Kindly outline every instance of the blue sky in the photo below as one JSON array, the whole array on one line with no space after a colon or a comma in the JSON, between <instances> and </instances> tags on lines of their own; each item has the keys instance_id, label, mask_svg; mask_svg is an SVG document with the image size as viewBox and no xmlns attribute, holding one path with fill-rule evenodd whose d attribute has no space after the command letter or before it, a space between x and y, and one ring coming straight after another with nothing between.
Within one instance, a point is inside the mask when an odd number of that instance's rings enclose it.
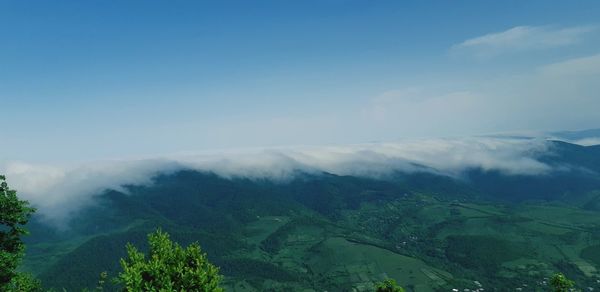
<instances>
[{"instance_id":1,"label":"blue sky","mask_svg":"<svg viewBox=\"0 0 600 292\"><path fill-rule=\"evenodd\" d=\"M494 132L533 131L595 128L600 125L600 95L600 1L348 1L342 0L290 1L0 1L0 122L3 126L0 159L44 162L75 161L148 156L185 151L305 144L314 145L388 141L411 137L471 135Z\"/></svg>"}]
</instances>

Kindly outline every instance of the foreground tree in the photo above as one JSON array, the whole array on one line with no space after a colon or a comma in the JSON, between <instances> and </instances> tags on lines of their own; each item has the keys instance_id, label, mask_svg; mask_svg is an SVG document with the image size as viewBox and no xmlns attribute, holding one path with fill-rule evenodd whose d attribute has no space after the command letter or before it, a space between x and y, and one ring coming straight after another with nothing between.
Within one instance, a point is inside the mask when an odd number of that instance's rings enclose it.
<instances>
[{"instance_id":1,"label":"foreground tree","mask_svg":"<svg viewBox=\"0 0 600 292\"><path fill-rule=\"evenodd\" d=\"M128 258L120 261L123 270L116 281L124 286L123 291L224 291L219 286L221 277L218 272L218 268L208 262L206 255L201 250L199 244L195 243L185 248L171 241L167 233L158 230L148 235L150 248L148 258L131 244L127 245Z\"/></svg>"},{"instance_id":2,"label":"foreground tree","mask_svg":"<svg viewBox=\"0 0 600 292\"><path fill-rule=\"evenodd\" d=\"M395 280L393 279L387 279L384 281L376 284L375 287L375 291L378 292L404 292L405 290L397 284Z\"/></svg>"},{"instance_id":3,"label":"foreground tree","mask_svg":"<svg viewBox=\"0 0 600 292\"><path fill-rule=\"evenodd\" d=\"M30 207L29 202L18 199L16 191L9 188L5 176L0 175L0 291L33 291L39 289L39 282L26 274L18 273L16 269L20 263L24 254L25 246L21 239L22 236L29 233L24 227L27 223L30 217L36 210Z\"/></svg>"},{"instance_id":4,"label":"foreground tree","mask_svg":"<svg viewBox=\"0 0 600 292\"><path fill-rule=\"evenodd\" d=\"M570 289L574 286L574 282L566 277L565 275L561 273L556 273L558 274L554 274L550 280L550 283L554 292L563 292L570 291Z\"/></svg>"}]
</instances>

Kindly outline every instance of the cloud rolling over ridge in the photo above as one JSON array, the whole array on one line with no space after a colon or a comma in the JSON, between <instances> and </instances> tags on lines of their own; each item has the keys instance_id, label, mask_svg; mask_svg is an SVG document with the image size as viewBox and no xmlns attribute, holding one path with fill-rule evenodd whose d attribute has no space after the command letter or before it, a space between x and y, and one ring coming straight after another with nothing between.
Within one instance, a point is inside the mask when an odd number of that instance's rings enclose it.
<instances>
[{"instance_id":1,"label":"cloud rolling over ridge","mask_svg":"<svg viewBox=\"0 0 600 292\"><path fill-rule=\"evenodd\" d=\"M211 172L226 178L241 177L256 179L264 178L282 182L291 179L297 172L317 173L326 172L338 175L349 175L371 177L382 177L396 171L406 172L427 171L454 176L459 176L462 171L472 168L480 168L484 170L496 170L509 174L543 174L551 168L535 159L535 154L549 150L544 139L520 139L489 137L476 137L460 139L434 139L408 140L392 143L377 143L322 147L294 147L274 149L246 150L229 152L176 155L157 158L95 162L66 167L42 165L20 162L7 162L0 166L0 171L6 174L12 187L18 190L21 197L30 201L47 222L60 224L68 220L74 212L94 202L94 196L107 189L123 190L122 185L147 185L152 183L152 178L159 174L168 174L183 169Z\"/></svg>"}]
</instances>

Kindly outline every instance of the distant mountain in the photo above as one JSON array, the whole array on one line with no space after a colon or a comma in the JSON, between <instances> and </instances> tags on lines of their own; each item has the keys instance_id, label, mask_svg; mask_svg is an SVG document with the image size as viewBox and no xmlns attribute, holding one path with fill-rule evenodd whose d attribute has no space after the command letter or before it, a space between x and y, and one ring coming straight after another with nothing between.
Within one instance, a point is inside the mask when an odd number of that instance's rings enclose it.
<instances>
[{"instance_id":1,"label":"distant mountain","mask_svg":"<svg viewBox=\"0 0 600 292\"><path fill-rule=\"evenodd\" d=\"M552 167L550 172L539 175L510 175L497 171L485 171L478 169L467 170L465 177L470 185L480 193L490 199L512 201L541 200L563 200L570 201L575 200L587 193L600 188L600 145L592 146L584 146L558 141L549 141L549 151L538 154L536 158L540 161Z\"/></svg>"},{"instance_id":2,"label":"distant mountain","mask_svg":"<svg viewBox=\"0 0 600 292\"><path fill-rule=\"evenodd\" d=\"M595 221L600 209L600 146L583 146L557 141L549 141L549 151L536 154L538 160L552 167L552 171L538 175L513 175L497 171L468 169L458 178L427 171L412 173L397 172L383 178L298 173L289 181L275 182L267 179L223 178L212 173L187 170L155 177L151 186L127 186L128 194L110 189L96 197L96 204L75 215L68 229L62 231L49 228L40 217L34 217L31 224L25 268L39 275L46 286L76 290L93 286L100 272L107 271L113 276L119 271L118 259L124 255L124 246L128 241L145 248L145 234L160 226L182 245L197 241L227 277L226 286L232 291L298 290L302 289L346 291L367 285L385 275L395 276L412 291L431 291L456 287L470 287L475 279L486 285L511 289L509 278L521 274L506 270L513 260L525 258L542 262L548 270L538 272L544 275L554 269L564 270L580 281L588 281L588 277L569 259L558 260L552 251L582 234L587 234L586 244L576 248L589 248L587 255L594 255L596 243L600 252L600 224ZM535 286L543 276L528 275L517 279ZM568 215L552 216L544 212L578 212L572 222ZM525 242L538 240L543 249L538 250ZM552 210L533 214L528 210Z\"/></svg>"},{"instance_id":3,"label":"distant mountain","mask_svg":"<svg viewBox=\"0 0 600 292\"><path fill-rule=\"evenodd\" d=\"M559 141L551 141L551 145L550 152L546 153L540 157L537 157L542 161L558 169L560 169L566 165L572 169L575 168L585 169L600 173L600 145L583 146Z\"/></svg>"},{"instance_id":4,"label":"distant mountain","mask_svg":"<svg viewBox=\"0 0 600 292\"><path fill-rule=\"evenodd\" d=\"M573 141L584 139L593 138L600 138L600 129L587 129L589 130L571 131L561 131L553 132L549 133L552 137Z\"/></svg>"}]
</instances>

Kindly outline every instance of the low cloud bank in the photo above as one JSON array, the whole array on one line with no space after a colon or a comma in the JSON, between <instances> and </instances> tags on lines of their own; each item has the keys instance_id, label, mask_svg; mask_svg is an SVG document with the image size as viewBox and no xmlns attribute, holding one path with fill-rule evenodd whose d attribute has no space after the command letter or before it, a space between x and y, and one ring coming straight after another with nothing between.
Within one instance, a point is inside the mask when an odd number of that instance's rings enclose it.
<instances>
[{"instance_id":1,"label":"low cloud bank","mask_svg":"<svg viewBox=\"0 0 600 292\"><path fill-rule=\"evenodd\" d=\"M597 137L593 138L585 138L577 140L571 141L569 142L583 146L589 146L600 145L600 137Z\"/></svg>"},{"instance_id":2,"label":"low cloud bank","mask_svg":"<svg viewBox=\"0 0 600 292\"><path fill-rule=\"evenodd\" d=\"M264 178L280 181L288 180L299 171L313 173L327 172L333 174L378 177L397 171L409 172L428 171L456 176L466 169L479 168L486 170L496 170L509 174L542 174L550 170L549 166L537 160L535 155L549 150L549 144L543 139L520 139L489 137L478 138L410 140L391 143L379 143L321 147L297 147L196 154L173 155L160 158L96 162L70 166L58 166L40 165L21 162L8 162L0 165L0 173L5 173L11 186L19 191L21 197L30 201L49 223L63 224L76 210L94 203L93 197L107 189L123 190L122 185L149 185L155 175L172 173L181 169L190 169L213 172L227 178L233 177Z\"/></svg>"}]
</instances>

